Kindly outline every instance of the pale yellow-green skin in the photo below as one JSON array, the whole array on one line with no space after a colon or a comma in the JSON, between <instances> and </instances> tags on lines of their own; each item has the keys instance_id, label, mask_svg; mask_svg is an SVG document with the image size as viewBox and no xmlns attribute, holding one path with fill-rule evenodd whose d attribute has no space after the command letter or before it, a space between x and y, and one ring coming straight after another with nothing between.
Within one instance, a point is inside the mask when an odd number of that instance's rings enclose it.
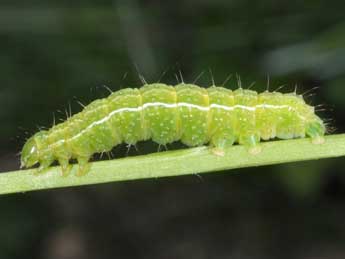
<instances>
[{"instance_id":1,"label":"pale yellow-green skin","mask_svg":"<svg viewBox=\"0 0 345 259\"><path fill-rule=\"evenodd\" d=\"M234 91L220 87L203 88L190 84L180 84L176 86L170 86L163 84L150 84L139 88L128 88L113 93L106 98L97 100L85 107L83 111L69 118L64 122L53 127L49 130L38 132L27 141L23 148L21 161L22 166L29 167L40 162L39 173L50 166L53 161L57 160L62 168L63 175L67 175L69 170L69 162L71 158L77 159L79 164L79 175L87 172L88 161L94 153L110 151L113 147L123 142L133 145L140 141L150 139L159 144L164 145L179 140L188 146L198 146L210 143L214 148L214 155L223 155L223 149L237 142L248 147L249 152L253 154L260 152L259 139L268 140L274 138L286 139L310 136L315 143L321 143L326 130L322 120L314 113L314 108L306 104L302 97L293 93L285 94L267 91L259 94L257 92L240 88Z\"/></svg>"}]
</instances>

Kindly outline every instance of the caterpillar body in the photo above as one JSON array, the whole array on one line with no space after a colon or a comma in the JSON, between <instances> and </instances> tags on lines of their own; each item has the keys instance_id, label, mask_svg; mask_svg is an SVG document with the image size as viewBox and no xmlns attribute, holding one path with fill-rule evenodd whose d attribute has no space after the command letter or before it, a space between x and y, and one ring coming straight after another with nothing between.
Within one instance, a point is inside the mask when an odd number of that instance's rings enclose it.
<instances>
[{"instance_id":1,"label":"caterpillar body","mask_svg":"<svg viewBox=\"0 0 345 259\"><path fill-rule=\"evenodd\" d=\"M78 113L48 130L40 131L27 140L21 152L21 167L30 167L39 163L38 172L42 172L57 160L61 166L63 175L68 175L70 168L69 159L77 159L79 166L78 176L87 173L89 159L94 153L110 151L113 147L123 142L133 145L139 141L150 139L162 145L179 140L188 146L199 146L209 143L213 148L215 155L222 155L225 147L232 145L236 142L247 147L250 153L256 154L260 151L260 140L268 140L274 138L287 139L304 137L309 136L314 143L322 143L326 129L322 120L315 114L314 107L308 105L304 102L303 97L294 93L286 94L266 91L259 94L254 91L240 88L234 91L221 87L212 86L208 88L204 88L191 84L180 84L173 86L158 83L145 85L140 88L127 88L112 93L107 98L95 100Z\"/></svg>"}]
</instances>

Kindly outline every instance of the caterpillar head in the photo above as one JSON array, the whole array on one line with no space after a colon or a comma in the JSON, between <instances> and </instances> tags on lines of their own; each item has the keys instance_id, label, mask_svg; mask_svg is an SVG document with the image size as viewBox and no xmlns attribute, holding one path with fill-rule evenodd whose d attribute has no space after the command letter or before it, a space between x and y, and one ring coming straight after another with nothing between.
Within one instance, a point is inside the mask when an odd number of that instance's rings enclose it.
<instances>
[{"instance_id":1,"label":"caterpillar head","mask_svg":"<svg viewBox=\"0 0 345 259\"><path fill-rule=\"evenodd\" d=\"M27 168L32 166L39 162L40 158L39 153L40 150L39 145L42 141L42 140L46 135L46 131L42 131L37 133L33 136L28 139L24 145L22 150L21 153L21 168L25 167Z\"/></svg>"}]
</instances>

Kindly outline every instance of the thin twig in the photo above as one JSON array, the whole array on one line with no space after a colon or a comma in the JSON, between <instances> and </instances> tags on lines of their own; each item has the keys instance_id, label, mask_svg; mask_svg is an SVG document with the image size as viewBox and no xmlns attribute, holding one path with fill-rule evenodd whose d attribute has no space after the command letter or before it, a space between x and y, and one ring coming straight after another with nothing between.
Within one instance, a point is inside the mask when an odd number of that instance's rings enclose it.
<instances>
[{"instance_id":1,"label":"thin twig","mask_svg":"<svg viewBox=\"0 0 345 259\"><path fill-rule=\"evenodd\" d=\"M262 152L256 155L252 155L248 153L245 147L238 145L226 148L224 156L217 156L213 154L211 149L207 147L201 147L156 153L146 155L106 161L93 162L87 175L80 177L75 176L78 166L74 165L70 176L64 177L60 176L60 167L52 167L45 173L38 176L34 175L35 169L12 171L13 172L0 173L0 194L4 194L22 192L46 189L66 187L96 184L109 182L173 176L220 171L231 169L247 167L291 162L343 156L345 155L345 134L327 136L324 144L318 145L312 144L309 138L279 141L271 141L262 143Z\"/></svg>"}]
</instances>

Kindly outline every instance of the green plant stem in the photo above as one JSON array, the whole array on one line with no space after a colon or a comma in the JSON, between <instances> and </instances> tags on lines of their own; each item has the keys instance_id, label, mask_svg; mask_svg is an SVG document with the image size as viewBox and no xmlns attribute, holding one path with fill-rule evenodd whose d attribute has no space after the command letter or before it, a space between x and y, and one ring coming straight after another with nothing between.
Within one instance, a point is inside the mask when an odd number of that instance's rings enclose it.
<instances>
[{"instance_id":1,"label":"green plant stem","mask_svg":"<svg viewBox=\"0 0 345 259\"><path fill-rule=\"evenodd\" d=\"M52 167L43 174L39 175L34 175L37 169L22 170L3 173L0 173L0 194L4 194L37 190L94 184L118 181L141 179L183 175L217 171L238 168L282 163L317 159L344 156L345 154L345 134L327 136L324 144L318 145L312 144L310 139L299 139L279 141L262 142L262 152L256 155L250 155L243 146L237 145L227 148L225 152L224 156L217 156L213 154L211 149L207 147L190 148L181 150L157 153L146 155L106 161L102 161L90 163L90 170L87 175L80 177L75 176L78 166L74 165L70 175L66 177L60 176L60 167Z\"/></svg>"}]
</instances>

